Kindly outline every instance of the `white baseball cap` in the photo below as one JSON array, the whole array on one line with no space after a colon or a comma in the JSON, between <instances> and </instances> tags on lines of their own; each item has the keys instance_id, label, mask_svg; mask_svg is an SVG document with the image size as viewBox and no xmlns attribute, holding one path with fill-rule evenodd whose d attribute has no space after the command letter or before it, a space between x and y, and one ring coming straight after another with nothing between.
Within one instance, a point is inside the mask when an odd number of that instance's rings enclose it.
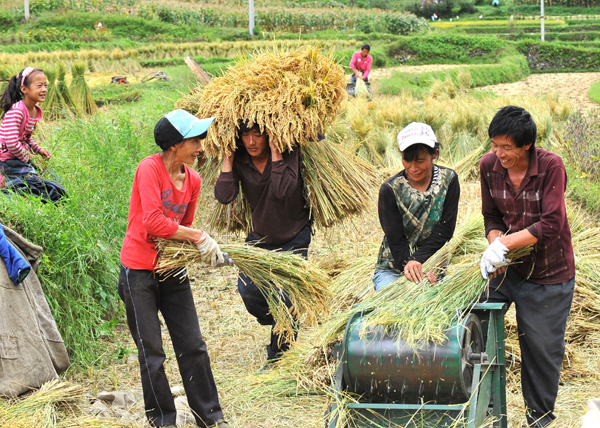
<instances>
[{"instance_id":1,"label":"white baseball cap","mask_svg":"<svg viewBox=\"0 0 600 428\"><path fill-rule=\"evenodd\" d=\"M400 151L403 152L409 147L415 144L423 144L434 149L437 143L437 139L433 130L429 125L417 122L412 122L399 132L397 139Z\"/></svg>"}]
</instances>

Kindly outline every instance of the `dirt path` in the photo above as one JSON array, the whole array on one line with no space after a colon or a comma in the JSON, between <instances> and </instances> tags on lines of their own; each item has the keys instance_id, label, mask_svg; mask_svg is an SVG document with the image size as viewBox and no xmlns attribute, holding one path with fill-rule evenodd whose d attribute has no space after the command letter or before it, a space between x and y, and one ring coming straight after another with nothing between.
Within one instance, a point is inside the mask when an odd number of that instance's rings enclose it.
<instances>
[{"instance_id":1,"label":"dirt path","mask_svg":"<svg viewBox=\"0 0 600 428\"><path fill-rule=\"evenodd\" d=\"M432 65L408 66L403 66L383 68L376 68L372 70L369 76L369 80L377 80L390 77L394 71L397 71L411 73L419 73L423 72L432 71L446 70L446 69L463 67L466 65L454 64L430 64Z\"/></svg>"},{"instance_id":2,"label":"dirt path","mask_svg":"<svg viewBox=\"0 0 600 428\"><path fill-rule=\"evenodd\" d=\"M587 93L592 84L600 80L600 72L592 72L588 73L560 73L534 74L521 81L512 83L493 85L477 88L477 90L494 92L498 95L516 96L523 95L535 96L544 95L555 92L562 98L570 99L574 109L587 110L600 107L599 104L589 99ZM433 65L409 66L403 66L373 69L369 77L374 81L390 77L394 71L413 73L432 71L446 70L451 68L464 67L464 65L448 64L431 64Z\"/></svg>"},{"instance_id":3,"label":"dirt path","mask_svg":"<svg viewBox=\"0 0 600 428\"><path fill-rule=\"evenodd\" d=\"M589 99L587 93L592 84L600 80L600 72L592 72L590 73L566 73L534 74L521 81L512 83L494 85L478 88L478 90L485 91L490 91L500 95L514 96L523 95L537 96L544 95L551 93L558 93L560 97L571 101L574 109L587 110L600 107L600 105Z\"/></svg>"}]
</instances>

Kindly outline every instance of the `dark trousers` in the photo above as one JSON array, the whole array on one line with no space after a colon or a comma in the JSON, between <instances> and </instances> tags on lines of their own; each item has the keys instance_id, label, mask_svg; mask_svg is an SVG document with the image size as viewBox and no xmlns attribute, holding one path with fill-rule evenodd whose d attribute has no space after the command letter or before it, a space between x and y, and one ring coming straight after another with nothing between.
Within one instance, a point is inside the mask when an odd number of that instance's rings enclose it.
<instances>
[{"instance_id":1,"label":"dark trousers","mask_svg":"<svg viewBox=\"0 0 600 428\"><path fill-rule=\"evenodd\" d=\"M175 425L177 413L174 401L164 369L165 354L162 346L161 327L158 315L159 310L162 314L171 337L173 346L189 405L194 413L198 426L203 427L213 424L223 416L205 342L202 337L188 277L183 282L177 277L172 276L168 278L147 270L133 270L122 266L119 279L118 292L126 307L127 322L131 333L138 349L138 356L147 418L153 426Z\"/></svg>"},{"instance_id":2,"label":"dark trousers","mask_svg":"<svg viewBox=\"0 0 600 428\"><path fill-rule=\"evenodd\" d=\"M565 351L565 335L567 319L570 311L574 290L574 278L566 282L552 285L543 285L526 280L509 267L506 272L489 281L489 296L483 295L481 301L494 302L515 303L521 356L521 379L523 395L527 412L527 419L530 426L539 428L548 426L556 417L553 413L558 390L560 373Z\"/></svg>"},{"instance_id":3,"label":"dark trousers","mask_svg":"<svg viewBox=\"0 0 600 428\"><path fill-rule=\"evenodd\" d=\"M238 290L249 313L254 316L261 325L272 325L270 342L267 348L268 360L279 359L289 348L290 344L281 337L273 332L274 327L276 323L270 311L267 301L258 287L244 274L240 273L238 280ZM291 251L302 256L306 259L308 254L308 247L311 241L311 226L307 225L291 240L285 244L274 246L260 243L256 237L250 233L246 239L246 243L254 244L257 247L266 249L272 251ZM280 300L285 303L288 308L292 306L287 293L280 293ZM298 336L296 332L294 339Z\"/></svg>"}]
</instances>

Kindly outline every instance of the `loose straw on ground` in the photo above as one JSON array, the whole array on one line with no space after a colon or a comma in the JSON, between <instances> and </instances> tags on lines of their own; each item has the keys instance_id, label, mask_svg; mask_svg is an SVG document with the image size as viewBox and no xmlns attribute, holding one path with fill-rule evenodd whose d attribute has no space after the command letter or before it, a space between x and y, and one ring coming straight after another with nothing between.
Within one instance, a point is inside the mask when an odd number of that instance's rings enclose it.
<instances>
[{"instance_id":1,"label":"loose straw on ground","mask_svg":"<svg viewBox=\"0 0 600 428\"><path fill-rule=\"evenodd\" d=\"M328 278L324 272L301 257L290 252L276 252L241 244L221 245L221 250L228 253L240 271L255 283L267 300L272 315L276 321L275 332L282 334L290 341L299 327L295 325L294 316L307 326L315 326L327 316L330 293L328 289ZM201 262L201 257L196 245L188 242L165 240L160 239L157 243L158 254L157 271L173 275L190 264ZM293 305L289 310L282 300L282 292L288 296Z\"/></svg>"},{"instance_id":2,"label":"loose straw on ground","mask_svg":"<svg viewBox=\"0 0 600 428\"><path fill-rule=\"evenodd\" d=\"M57 380L53 380L42 385L40 389L23 398L5 399L0 399L0 428L54 428L60 427L67 428L100 427L115 427L124 425L111 418L99 419L83 414L76 408L76 404L84 398L84 390L83 386Z\"/></svg>"}]
</instances>

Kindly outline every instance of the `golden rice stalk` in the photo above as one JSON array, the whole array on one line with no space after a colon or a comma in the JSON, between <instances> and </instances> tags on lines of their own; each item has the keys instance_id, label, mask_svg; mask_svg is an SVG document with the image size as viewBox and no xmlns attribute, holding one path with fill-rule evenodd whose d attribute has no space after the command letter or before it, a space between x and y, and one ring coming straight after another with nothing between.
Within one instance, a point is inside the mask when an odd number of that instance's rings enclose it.
<instances>
[{"instance_id":1,"label":"golden rice stalk","mask_svg":"<svg viewBox=\"0 0 600 428\"><path fill-rule=\"evenodd\" d=\"M359 77L356 81L355 88L355 97L358 98L370 99L371 98L371 94L365 82L360 78Z\"/></svg>"},{"instance_id":2,"label":"golden rice stalk","mask_svg":"<svg viewBox=\"0 0 600 428\"><path fill-rule=\"evenodd\" d=\"M45 67L44 73L46 76L48 84L48 89L46 98L42 105L44 112L44 116L46 120L56 120L64 117L65 109L64 101L58 88L57 81L57 77L58 71L56 67L52 66Z\"/></svg>"},{"instance_id":3,"label":"golden rice stalk","mask_svg":"<svg viewBox=\"0 0 600 428\"><path fill-rule=\"evenodd\" d=\"M275 333L284 334L288 341L292 339L297 328L294 318L299 319L305 326L314 326L328 314L330 293L327 275L320 269L299 256L290 252L276 252L242 244L221 245L221 250L228 253L240 271L255 283L267 300L271 313L276 321ZM158 250L157 263L157 271L168 274L176 274L188 265L201 262L201 256L194 243L159 239L156 246ZM281 299L283 293L287 294L292 304L289 310Z\"/></svg>"},{"instance_id":4,"label":"golden rice stalk","mask_svg":"<svg viewBox=\"0 0 600 428\"><path fill-rule=\"evenodd\" d=\"M65 106L72 112L79 115L79 110L77 105L74 100L67 85L65 80L66 70L66 66L64 62L59 62L57 68L57 90Z\"/></svg>"},{"instance_id":5,"label":"golden rice stalk","mask_svg":"<svg viewBox=\"0 0 600 428\"><path fill-rule=\"evenodd\" d=\"M372 165L356 156L354 152L346 145L327 142L316 143L312 142L306 144L302 149L303 175L307 190L307 196L311 211L317 228L328 228L351 215L361 213L367 206L373 190L378 182L377 172Z\"/></svg>"},{"instance_id":6,"label":"golden rice stalk","mask_svg":"<svg viewBox=\"0 0 600 428\"><path fill-rule=\"evenodd\" d=\"M258 124L280 151L288 150L298 145L304 145L310 141L317 141L320 134L324 134L326 127L337 115L342 101L345 97L345 77L342 67L335 62L331 53L324 56L316 46L302 46L295 49L282 48L260 53L253 57L243 56L220 77L213 80L176 104L177 108L188 108L199 117L217 117L207 138L203 140L205 153L210 156L222 156L236 150L236 138L240 123L247 121L251 125Z\"/></svg>"},{"instance_id":7,"label":"golden rice stalk","mask_svg":"<svg viewBox=\"0 0 600 428\"><path fill-rule=\"evenodd\" d=\"M105 419L101 420L84 415L76 416L76 404L84 398L84 390L83 386L57 380L53 380L46 383L38 390L24 398L0 399L0 428L55 428L62 427L66 428L85 427L114 427L123 425L113 419Z\"/></svg>"}]
</instances>

